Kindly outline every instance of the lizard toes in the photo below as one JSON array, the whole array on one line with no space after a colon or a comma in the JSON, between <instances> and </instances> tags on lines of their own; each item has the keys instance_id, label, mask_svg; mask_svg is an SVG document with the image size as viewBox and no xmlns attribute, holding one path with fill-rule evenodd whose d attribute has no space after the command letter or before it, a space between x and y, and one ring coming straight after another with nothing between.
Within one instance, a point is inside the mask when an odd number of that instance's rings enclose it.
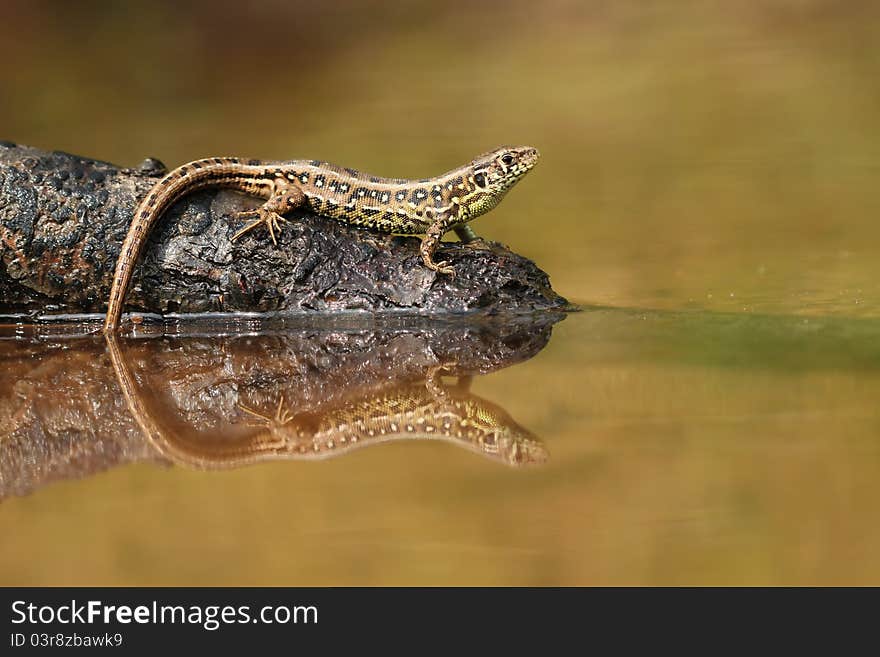
<instances>
[{"instance_id":1,"label":"lizard toes","mask_svg":"<svg viewBox=\"0 0 880 657\"><path fill-rule=\"evenodd\" d=\"M442 261L435 264L434 270L441 274L449 275L454 279L455 273L453 268L449 266L448 261Z\"/></svg>"}]
</instances>

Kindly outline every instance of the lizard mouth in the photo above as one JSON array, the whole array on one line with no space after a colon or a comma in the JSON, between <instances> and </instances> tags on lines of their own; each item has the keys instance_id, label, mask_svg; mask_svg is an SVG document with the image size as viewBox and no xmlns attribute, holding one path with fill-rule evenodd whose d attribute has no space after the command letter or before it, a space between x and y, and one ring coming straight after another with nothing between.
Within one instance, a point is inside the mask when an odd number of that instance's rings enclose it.
<instances>
[{"instance_id":1,"label":"lizard mouth","mask_svg":"<svg viewBox=\"0 0 880 657\"><path fill-rule=\"evenodd\" d=\"M524 149L509 171L513 178L517 179L521 177L535 166L540 158L540 152L535 148L528 147Z\"/></svg>"},{"instance_id":2,"label":"lizard mouth","mask_svg":"<svg viewBox=\"0 0 880 657\"><path fill-rule=\"evenodd\" d=\"M530 148L523 154L521 165L524 173L532 169L537 163L540 158L540 152L535 148Z\"/></svg>"}]
</instances>

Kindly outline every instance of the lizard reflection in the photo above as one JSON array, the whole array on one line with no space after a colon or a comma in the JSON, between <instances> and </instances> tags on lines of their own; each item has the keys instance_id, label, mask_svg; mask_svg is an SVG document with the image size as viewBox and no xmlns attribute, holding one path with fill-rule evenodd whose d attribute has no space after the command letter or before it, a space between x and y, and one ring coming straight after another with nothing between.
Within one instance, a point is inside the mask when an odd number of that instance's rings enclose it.
<instances>
[{"instance_id":1,"label":"lizard reflection","mask_svg":"<svg viewBox=\"0 0 880 657\"><path fill-rule=\"evenodd\" d=\"M162 426L154 417L130 370L115 336L107 335L108 349L115 372L130 411L156 450L175 463L201 469L231 468L261 461L285 459L323 459L341 455L362 447L398 440L447 441L513 466L541 463L548 458L544 446L533 434L518 425L502 408L470 393L470 376L461 376L456 386L446 386L442 380L442 373L456 374L456 366L448 365L429 368L423 381L391 386L366 394L356 393L317 410L296 411L287 407L282 396L268 413L239 403L242 421L230 425L230 435L220 439L184 432L176 432Z\"/></svg>"}]
</instances>

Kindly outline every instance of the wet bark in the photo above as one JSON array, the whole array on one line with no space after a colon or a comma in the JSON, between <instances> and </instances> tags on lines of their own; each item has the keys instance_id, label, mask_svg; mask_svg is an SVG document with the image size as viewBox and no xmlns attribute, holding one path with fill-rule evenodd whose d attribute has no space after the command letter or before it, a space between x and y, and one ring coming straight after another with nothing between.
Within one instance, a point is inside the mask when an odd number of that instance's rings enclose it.
<instances>
[{"instance_id":1,"label":"wet bark","mask_svg":"<svg viewBox=\"0 0 880 657\"><path fill-rule=\"evenodd\" d=\"M188 195L171 208L154 228L129 292L127 309L161 314L184 312L387 310L401 309L415 312L530 311L563 307L567 302L551 289L547 275L532 262L497 243L470 244L444 243L436 260L448 260L457 269L455 279L427 270L418 256L419 238L382 235L305 213L291 215L276 247L259 228L233 244L229 238L242 225L235 213L256 207L261 201L227 190L209 190ZM136 204L164 172L164 167L157 160L147 160L138 169L123 169L114 165L59 152L47 152L0 141L0 313L58 314L103 312L120 249Z\"/></svg>"}]
</instances>

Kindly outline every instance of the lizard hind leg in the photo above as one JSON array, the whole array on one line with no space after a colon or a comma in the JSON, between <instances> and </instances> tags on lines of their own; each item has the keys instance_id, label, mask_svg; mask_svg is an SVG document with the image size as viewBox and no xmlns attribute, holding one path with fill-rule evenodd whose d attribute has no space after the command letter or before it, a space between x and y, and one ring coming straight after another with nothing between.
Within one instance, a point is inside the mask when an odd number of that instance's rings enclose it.
<instances>
[{"instance_id":1,"label":"lizard hind leg","mask_svg":"<svg viewBox=\"0 0 880 657\"><path fill-rule=\"evenodd\" d=\"M261 206L254 210L244 211L237 214L237 218L249 218L256 217L256 220L237 231L230 240L235 241L246 233L261 225L266 225L273 243L277 245L275 233L281 231L281 224L287 221L282 215L306 203L306 196L298 186L287 184L276 185L275 190L271 197Z\"/></svg>"}]
</instances>

